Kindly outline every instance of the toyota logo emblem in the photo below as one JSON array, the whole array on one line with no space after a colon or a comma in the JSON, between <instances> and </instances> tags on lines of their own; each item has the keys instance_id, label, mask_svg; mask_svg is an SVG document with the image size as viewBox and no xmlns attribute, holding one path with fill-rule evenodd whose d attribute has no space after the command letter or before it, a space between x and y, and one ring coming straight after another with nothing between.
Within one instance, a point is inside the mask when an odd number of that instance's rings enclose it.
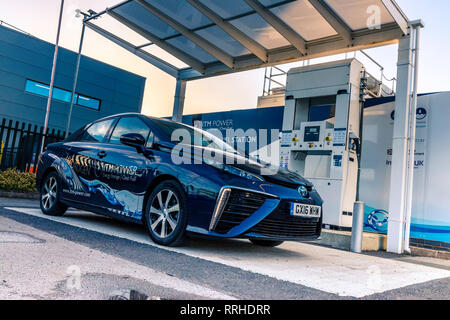
<instances>
[{"instance_id":1,"label":"toyota logo emblem","mask_svg":"<svg viewBox=\"0 0 450 320\"><path fill-rule=\"evenodd\" d=\"M305 198L309 196L309 193L306 187L304 186L300 186L298 189L299 194L303 197Z\"/></svg>"}]
</instances>

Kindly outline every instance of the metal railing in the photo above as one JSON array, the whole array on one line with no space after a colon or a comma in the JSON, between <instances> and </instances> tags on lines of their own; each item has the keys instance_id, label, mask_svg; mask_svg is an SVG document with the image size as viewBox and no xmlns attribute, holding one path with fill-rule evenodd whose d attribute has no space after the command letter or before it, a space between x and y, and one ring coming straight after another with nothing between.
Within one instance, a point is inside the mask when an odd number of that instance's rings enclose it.
<instances>
[{"instance_id":1,"label":"metal railing","mask_svg":"<svg viewBox=\"0 0 450 320\"><path fill-rule=\"evenodd\" d=\"M287 71L284 70L279 67L274 66L265 68L264 82L263 89L263 96L268 96L279 93L284 93L286 87L285 83L285 79L287 75ZM353 52L354 59L356 58L358 52L362 54L379 68L380 72L380 76L379 80L380 84L380 90L383 90L384 93L389 95L395 92L396 88L396 82L397 80L394 76L391 80L385 76L384 67L366 52L362 50ZM385 89L385 82L392 82L391 88L392 92L387 92ZM302 61L302 65L305 66L310 65L310 60ZM348 57L348 53L345 56L346 60ZM375 79L377 78L371 76Z\"/></svg>"},{"instance_id":2,"label":"metal railing","mask_svg":"<svg viewBox=\"0 0 450 320\"><path fill-rule=\"evenodd\" d=\"M45 136L45 145L63 140L65 135L61 130L49 129L44 133L44 128L39 126L17 121L9 120L3 118L0 124L0 170L5 170L9 168L16 168L20 171L35 173L37 165L38 157L40 153L42 137Z\"/></svg>"},{"instance_id":3,"label":"metal railing","mask_svg":"<svg viewBox=\"0 0 450 320\"><path fill-rule=\"evenodd\" d=\"M263 89L263 96L273 95L276 90L280 91L285 90L286 86L281 81L283 80L275 80L275 78L278 79L281 77L285 77L287 76L287 72L278 67L274 66L267 68L265 68L265 73ZM275 87L273 87L273 83L274 84L278 85ZM277 73L274 73L274 69L275 71Z\"/></svg>"},{"instance_id":4,"label":"metal railing","mask_svg":"<svg viewBox=\"0 0 450 320\"><path fill-rule=\"evenodd\" d=\"M358 51L360 52L372 62L380 68L380 73L381 88L383 88L384 81L382 80L386 80L388 82L392 82L392 88L391 86L392 92L395 92L396 84L397 79L394 77L391 79L387 78L384 73L384 67L379 63L372 57L364 51L362 50Z\"/></svg>"}]
</instances>

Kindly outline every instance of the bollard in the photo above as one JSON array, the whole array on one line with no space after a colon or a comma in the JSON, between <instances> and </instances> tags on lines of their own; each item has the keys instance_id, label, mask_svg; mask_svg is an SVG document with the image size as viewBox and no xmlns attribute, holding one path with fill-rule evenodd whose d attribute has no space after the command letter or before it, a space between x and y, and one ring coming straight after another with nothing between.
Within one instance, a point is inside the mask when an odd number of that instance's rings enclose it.
<instances>
[{"instance_id":1,"label":"bollard","mask_svg":"<svg viewBox=\"0 0 450 320\"><path fill-rule=\"evenodd\" d=\"M358 201L354 203L353 218L352 227L351 244L350 251L357 253L361 253L362 249L363 231L364 209L364 203Z\"/></svg>"}]
</instances>

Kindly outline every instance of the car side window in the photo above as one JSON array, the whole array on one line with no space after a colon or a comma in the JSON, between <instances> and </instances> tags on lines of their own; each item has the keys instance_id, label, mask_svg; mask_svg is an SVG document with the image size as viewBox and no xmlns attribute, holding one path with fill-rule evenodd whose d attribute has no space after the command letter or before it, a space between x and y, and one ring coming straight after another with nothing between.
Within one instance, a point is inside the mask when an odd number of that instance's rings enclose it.
<instances>
[{"instance_id":1,"label":"car side window","mask_svg":"<svg viewBox=\"0 0 450 320\"><path fill-rule=\"evenodd\" d=\"M93 124L85 131L80 140L80 141L93 142L102 142L104 139L109 129L113 123L115 119L107 119L109 120L100 121Z\"/></svg>"},{"instance_id":2,"label":"car side window","mask_svg":"<svg viewBox=\"0 0 450 320\"><path fill-rule=\"evenodd\" d=\"M116 144L120 144L120 137L125 134L130 133L134 133L142 135L144 139L148 138L150 133L150 129L147 124L146 124L140 119L136 117L122 117L118 122L110 138L109 143Z\"/></svg>"}]
</instances>

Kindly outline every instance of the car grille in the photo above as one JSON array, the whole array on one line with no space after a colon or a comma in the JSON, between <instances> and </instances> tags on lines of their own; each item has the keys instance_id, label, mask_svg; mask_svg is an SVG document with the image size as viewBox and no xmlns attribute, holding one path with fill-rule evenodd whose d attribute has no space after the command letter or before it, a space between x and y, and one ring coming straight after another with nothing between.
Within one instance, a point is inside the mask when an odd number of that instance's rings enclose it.
<instances>
[{"instance_id":1,"label":"car grille","mask_svg":"<svg viewBox=\"0 0 450 320\"><path fill-rule=\"evenodd\" d=\"M315 223L295 221L284 221L265 219L249 231L252 233L257 233L264 236L273 237L281 237L292 238L314 236L318 233L317 226L317 222Z\"/></svg>"},{"instance_id":2,"label":"car grille","mask_svg":"<svg viewBox=\"0 0 450 320\"><path fill-rule=\"evenodd\" d=\"M236 189L232 189L231 193L224 210L214 231L218 233L224 234L230 231L234 227L238 225L242 222L249 217L261 207L267 198L265 195L257 193Z\"/></svg>"},{"instance_id":3,"label":"car grille","mask_svg":"<svg viewBox=\"0 0 450 320\"><path fill-rule=\"evenodd\" d=\"M320 234L321 223L321 219L315 219L290 216L290 201L283 200L273 212L250 230L249 233L257 233L264 236L271 237L299 238L304 237L312 237Z\"/></svg>"}]
</instances>

